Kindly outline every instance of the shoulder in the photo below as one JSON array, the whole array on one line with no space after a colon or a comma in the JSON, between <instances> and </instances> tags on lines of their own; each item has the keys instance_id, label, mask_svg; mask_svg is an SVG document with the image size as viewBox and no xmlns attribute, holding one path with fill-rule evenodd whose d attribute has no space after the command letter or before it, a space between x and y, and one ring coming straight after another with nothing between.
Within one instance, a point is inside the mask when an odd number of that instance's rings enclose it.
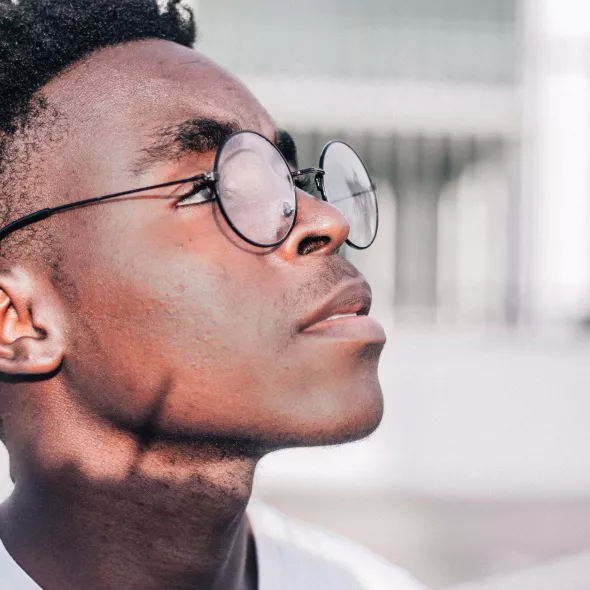
<instances>
[{"instance_id":1,"label":"shoulder","mask_svg":"<svg viewBox=\"0 0 590 590\"><path fill-rule=\"evenodd\" d=\"M350 541L316 527L286 516L263 504L253 501L248 510L249 518L253 528L258 552L260 590L279 588L283 590L315 589L332 590L426 590L406 572L366 549Z\"/></svg>"}]
</instances>

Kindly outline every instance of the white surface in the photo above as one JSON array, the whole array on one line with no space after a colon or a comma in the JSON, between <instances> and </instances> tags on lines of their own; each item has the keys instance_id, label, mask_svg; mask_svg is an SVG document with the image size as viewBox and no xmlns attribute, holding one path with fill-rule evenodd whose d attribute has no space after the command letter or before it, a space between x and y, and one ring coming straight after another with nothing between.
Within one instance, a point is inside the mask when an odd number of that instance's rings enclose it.
<instances>
[{"instance_id":1,"label":"white surface","mask_svg":"<svg viewBox=\"0 0 590 590\"><path fill-rule=\"evenodd\" d=\"M2 443L0 443L0 502L7 498L13 489L13 485L9 475L8 455L6 449Z\"/></svg>"},{"instance_id":2,"label":"white surface","mask_svg":"<svg viewBox=\"0 0 590 590\"><path fill-rule=\"evenodd\" d=\"M583 0L527 0L527 43L525 55L524 128L523 132L524 192L527 202L524 224L531 222L530 232L524 236L526 248L532 247L525 265L531 267L532 299L532 315L537 322L549 322L578 317L590 311L590 172L588 157L590 150L590 102L590 72L587 65L588 45L590 41L590 4Z\"/></svg>"},{"instance_id":3,"label":"white surface","mask_svg":"<svg viewBox=\"0 0 590 590\"><path fill-rule=\"evenodd\" d=\"M533 4L540 24L539 31L542 35L546 35L577 40L578 39L584 40L590 36L590 4L585 0L533 0Z\"/></svg>"},{"instance_id":4,"label":"white surface","mask_svg":"<svg viewBox=\"0 0 590 590\"><path fill-rule=\"evenodd\" d=\"M379 80L299 77L293 75L268 78L246 75L241 78L281 126L294 130L304 131L320 129L324 132L356 131L377 134L405 133L412 134L463 136L482 136L515 135L519 129L519 105L517 93L512 88L478 85Z\"/></svg>"},{"instance_id":5,"label":"white surface","mask_svg":"<svg viewBox=\"0 0 590 590\"><path fill-rule=\"evenodd\" d=\"M503 576L499 576L483 580L455 586L448 590L588 590L590 586L590 551L565 557L542 564L533 568Z\"/></svg>"},{"instance_id":6,"label":"white surface","mask_svg":"<svg viewBox=\"0 0 590 590\"><path fill-rule=\"evenodd\" d=\"M298 522L260 504L255 503L249 511L259 554L259 580L260 590L355 590L425 590L406 573L353 543L310 525Z\"/></svg>"}]
</instances>

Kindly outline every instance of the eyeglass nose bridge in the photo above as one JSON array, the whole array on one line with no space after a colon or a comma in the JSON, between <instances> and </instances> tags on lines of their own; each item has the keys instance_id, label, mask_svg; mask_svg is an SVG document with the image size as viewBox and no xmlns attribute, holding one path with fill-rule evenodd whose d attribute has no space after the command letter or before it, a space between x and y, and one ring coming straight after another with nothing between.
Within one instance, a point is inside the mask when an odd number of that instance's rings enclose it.
<instances>
[{"instance_id":1,"label":"eyeglass nose bridge","mask_svg":"<svg viewBox=\"0 0 590 590\"><path fill-rule=\"evenodd\" d=\"M317 189L320 193L323 199L323 200L327 200L325 193L324 187L324 183L325 171L319 168L315 168L311 167L313 168L308 168L299 170L292 173L293 179L302 176L310 174L315 174L315 184Z\"/></svg>"}]
</instances>

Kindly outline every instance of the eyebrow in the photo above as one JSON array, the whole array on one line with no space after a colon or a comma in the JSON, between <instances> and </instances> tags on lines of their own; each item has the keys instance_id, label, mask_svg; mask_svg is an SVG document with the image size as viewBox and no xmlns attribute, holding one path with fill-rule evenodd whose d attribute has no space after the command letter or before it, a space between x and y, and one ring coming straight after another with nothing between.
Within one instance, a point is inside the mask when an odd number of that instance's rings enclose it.
<instances>
[{"instance_id":1,"label":"eyebrow","mask_svg":"<svg viewBox=\"0 0 590 590\"><path fill-rule=\"evenodd\" d=\"M140 151L139 156L132 165L131 169L132 173L138 176L159 164L171 161L176 161L187 155L194 154L202 154L217 151L227 138L242 129L236 121L220 121L212 119L197 118L188 120L180 124L161 128L156 130L151 143ZM279 129L275 135L275 144L290 165L298 169L298 154L294 139L287 131Z\"/></svg>"},{"instance_id":2,"label":"eyebrow","mask_svg":"<svg viewBox=\"0 0 590 590\"><path fill-rule=\"evenodd\" d=\"M155 166L166 162L178 160L184 156L192 154L203 154L216 151L230 135L241 130L239 124L233 120L225 122L211 119L196 118L188 120L180 124L159 128L153 134L151 143L140 151L139 156L133 164L131 170L133 174L140 175Z\"/></svg>"},{"instance_id":3,"label":"eyebrow","mask_svg":"<svg viewBox=\"0 0 590 590\"><path fill-rule=\"evenodd\" d=\"M275 139L275 144L290 165L297 169L299 168L299 159L296 144L291 134L285 130L279 129L276 134Z\"/></svg>"}]
</instances>

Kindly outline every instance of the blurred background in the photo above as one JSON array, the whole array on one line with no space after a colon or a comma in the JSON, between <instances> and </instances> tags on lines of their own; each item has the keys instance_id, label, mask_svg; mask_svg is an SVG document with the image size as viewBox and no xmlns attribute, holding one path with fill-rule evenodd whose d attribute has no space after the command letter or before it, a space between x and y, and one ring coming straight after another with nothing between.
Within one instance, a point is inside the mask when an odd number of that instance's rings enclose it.
<instances>
[{"instance_id":1,"label":"blurred background","mask_svg":"<svg viewBox=\"0 0 590 590\"><path fill-rule=\"evenodd\" d=\"M576 0L192 0L201 26L199 49L241 77L284 128L292 132L298 142L302 167L316 165L323 145L332 137L347 140L362 154L380 189L381 231L371 251L346 253L374 285L374 313L386 326L390 338L380 367L387 409L382 428L368 440L339 448L285 451L264 459L258 474L256 495L286 512L348 536L406 568L433 590L586 590L590 588L590 160L590 1Z\"/></svg>"}]
</instances>

